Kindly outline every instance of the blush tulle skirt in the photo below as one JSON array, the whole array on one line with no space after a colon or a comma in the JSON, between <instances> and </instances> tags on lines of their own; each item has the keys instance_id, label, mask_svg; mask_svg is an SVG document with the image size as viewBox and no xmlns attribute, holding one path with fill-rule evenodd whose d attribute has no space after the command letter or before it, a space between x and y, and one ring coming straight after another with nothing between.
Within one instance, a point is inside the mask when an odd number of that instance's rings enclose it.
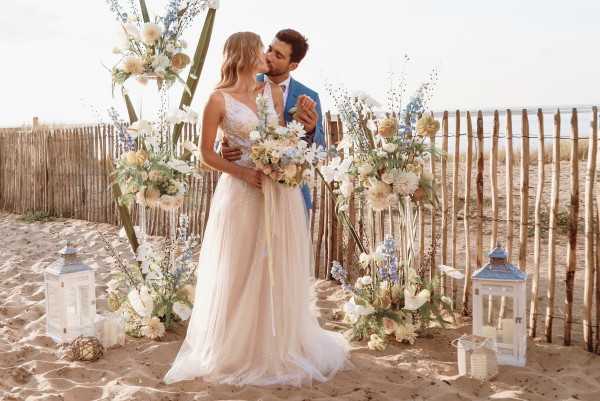
<instances>
[{"instance_id":1,"label":"blush tulle skirt","mask_svg":"<svg viewBox=\"0 0 600 401\"><path fill-rule=\"evenodd\" d=\"M173 364L163 380L168 383L197 378L213 382L238 385L250 384L255 385L286 384L299 386L314 381L326 381L347 364L349 345L342 334L321 329L314 311L314 295L311 262L311 247L305 206L300 189L287 187L264 179L262 192L240 180L222 173L214 195L200 253L195 300L186 337Z\"/></svg>"}]
</instances>

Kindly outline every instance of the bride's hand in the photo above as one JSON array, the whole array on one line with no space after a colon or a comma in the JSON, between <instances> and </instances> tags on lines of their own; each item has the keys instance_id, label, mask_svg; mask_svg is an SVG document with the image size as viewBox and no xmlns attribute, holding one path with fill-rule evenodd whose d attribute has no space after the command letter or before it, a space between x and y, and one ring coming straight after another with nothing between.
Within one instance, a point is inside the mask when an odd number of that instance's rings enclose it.
<instances>
[{"instance_id":1,"label":"bride's hand","mask_svg":"<svg viewBox=\"0 0 600 401\"><path fill-rule=\"evenodd\" d=\"M262 182L264 175L263 173L255 169L251 168L245 168L241 174L241 178L249 184L259 189L262 189Z\"/></svg>"}]
</instances>

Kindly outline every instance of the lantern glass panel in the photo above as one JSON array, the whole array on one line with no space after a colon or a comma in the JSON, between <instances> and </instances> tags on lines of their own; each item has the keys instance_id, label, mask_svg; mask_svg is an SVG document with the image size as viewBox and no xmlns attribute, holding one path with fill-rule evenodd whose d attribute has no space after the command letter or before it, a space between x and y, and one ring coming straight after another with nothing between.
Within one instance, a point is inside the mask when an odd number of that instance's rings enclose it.
<instances>
[{"instance_id":1,"label":"lantern glass panel","mask_svg":"<svg viewBox=\"0 0 600 401\"><path fill-rule=\"evenodd\" d=\"M482 329L482 335L493 338L500 344L504 344L512 346L514 337L514 331L515 313L514 300L511 296L488 295L483 297L482 301L483 305L483 311L482 316L483 320Z\"/></svg>"}]
</instances>

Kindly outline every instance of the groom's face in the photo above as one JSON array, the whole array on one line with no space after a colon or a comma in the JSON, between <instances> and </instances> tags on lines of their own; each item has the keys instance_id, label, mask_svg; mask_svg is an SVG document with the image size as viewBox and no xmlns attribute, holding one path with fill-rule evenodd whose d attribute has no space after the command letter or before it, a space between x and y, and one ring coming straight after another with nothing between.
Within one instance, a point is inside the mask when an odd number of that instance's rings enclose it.
<instances>
[{"instance_id":1,"label":"groom's face","mask_svg":"<svg viewBox=\"0 0 600 401\"><path fill-rule=\"evenodd\" d=\"M267 63L269 70L266 75L273 76L284 75L296 69L299 63L291 62L292 49L291 45L275 38L267 49L266 56Z\"/></svg>"}]
</instances>

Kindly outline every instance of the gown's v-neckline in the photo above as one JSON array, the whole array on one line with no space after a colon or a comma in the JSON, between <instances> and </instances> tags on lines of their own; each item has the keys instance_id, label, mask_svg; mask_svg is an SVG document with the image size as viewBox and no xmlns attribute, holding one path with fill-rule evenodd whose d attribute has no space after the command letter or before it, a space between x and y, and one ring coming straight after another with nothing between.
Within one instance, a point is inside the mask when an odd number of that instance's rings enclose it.
<instances>
[{"instance_id":1,"label":"gown's v-neckline","mask_svg":"<svg viewBox=\"0 0 600 401\"><path fill-rule=\"evenodd\" d=\"M256 111L244 102L243 102L232 95L224 91L220 91L224 94L228 96L232 99L239 104L240 104L243 106L248 110L258 119L260 118L258 114L258 107ZM255 104L256 106L256 101Z\"/></svg>"}]
</instances>

